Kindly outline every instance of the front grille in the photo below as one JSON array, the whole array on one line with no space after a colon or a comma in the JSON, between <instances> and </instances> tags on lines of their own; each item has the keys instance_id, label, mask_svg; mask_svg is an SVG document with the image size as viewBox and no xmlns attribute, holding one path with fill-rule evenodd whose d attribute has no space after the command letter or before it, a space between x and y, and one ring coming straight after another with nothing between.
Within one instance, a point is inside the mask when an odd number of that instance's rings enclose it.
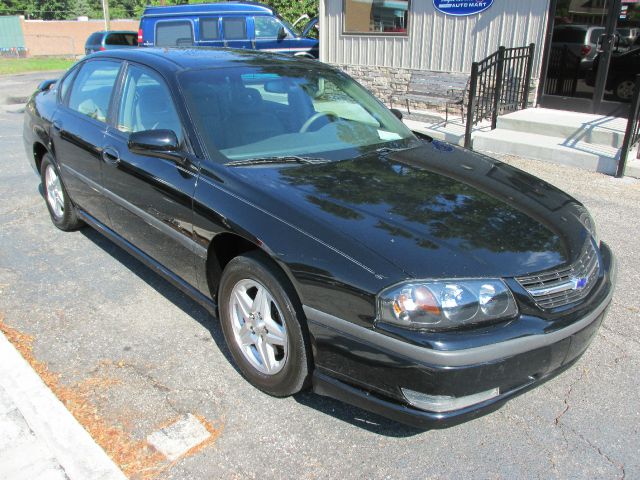
<instances>
[{"instance_id":1,"label":"front grille","mask_svg":"<svg viewBox=\"0 0 640 480\"><path fill-rule=\"evenodd\" d=\"M590 239L586 244L578 260L570 266L562 269L544 272L534 275L515 278L520 284L531 296L537 305L544 309L550 309L570 304L581 300L587 296L595 284L599 273L599 264L597 250Z\"/></svg>"}]
</instances>

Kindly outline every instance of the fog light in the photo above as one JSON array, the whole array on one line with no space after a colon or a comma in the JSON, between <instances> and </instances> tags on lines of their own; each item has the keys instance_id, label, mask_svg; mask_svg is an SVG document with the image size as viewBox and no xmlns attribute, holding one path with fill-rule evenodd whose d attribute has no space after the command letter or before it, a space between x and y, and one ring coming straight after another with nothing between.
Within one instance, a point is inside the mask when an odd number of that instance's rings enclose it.
<instances>
[{"instance_id":1,"label":"fog light","mask_svg":"<svg viewBox=\"0 0 640 480\"><path fill-rule=\"evenodd\" d=\"M499 388L497 388L462 397L456 397L436 395L430 395L402 388L402 392L409 403L413 406L422 410L440 413L447 412L463 408L486 401L499 395Z\"/></svg>"}]
</instances>

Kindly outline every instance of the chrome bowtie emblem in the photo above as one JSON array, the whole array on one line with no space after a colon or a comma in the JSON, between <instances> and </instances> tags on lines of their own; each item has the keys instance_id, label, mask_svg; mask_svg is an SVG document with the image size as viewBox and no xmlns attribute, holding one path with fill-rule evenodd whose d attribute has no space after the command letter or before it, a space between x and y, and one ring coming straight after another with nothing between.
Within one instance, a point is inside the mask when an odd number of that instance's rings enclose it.
<instances>
[{"instance_id":1,"label":"chrome bowtie emblem","mask_svg":"<svg viewBox=\"0 0 640 480\"><path fill-rule=\"evenodd\" d=\"M587 284L587 278L583 277L579 278L572 278L573 288L573 290L581 290L585 288Z\"/></svg>"}]
</instances>

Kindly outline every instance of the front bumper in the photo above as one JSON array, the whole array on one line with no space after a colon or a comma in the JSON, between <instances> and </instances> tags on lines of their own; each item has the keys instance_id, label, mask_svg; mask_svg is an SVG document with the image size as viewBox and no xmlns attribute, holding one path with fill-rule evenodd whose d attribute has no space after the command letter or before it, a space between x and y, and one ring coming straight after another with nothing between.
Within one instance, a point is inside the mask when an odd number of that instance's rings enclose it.
<instances>
[{"instance_id":1,"label":"front bumper","mask_svg":"<svg viewBox=\"0 0 640 480\"><path fill-rule=\"evenodd\" d=\"M314 392L335 398L418 428L442 428L454 425L496 410L508 400L554 377L575 363L584 352L598 331L611 300L615 267L611 251L603 244L602 249L603 276L597 294L598 302L587 314L566 326L535 335L528 335L477 347L454 350L439 350L411 344L401 340L306 307L305 308L316 350L316 368L313 379ZM499 394L487 400L465 407L443 412L425 411L410 405L402 392L403 388L431 395L462 398L499 387Z\"/></svg>"}]
</instances>

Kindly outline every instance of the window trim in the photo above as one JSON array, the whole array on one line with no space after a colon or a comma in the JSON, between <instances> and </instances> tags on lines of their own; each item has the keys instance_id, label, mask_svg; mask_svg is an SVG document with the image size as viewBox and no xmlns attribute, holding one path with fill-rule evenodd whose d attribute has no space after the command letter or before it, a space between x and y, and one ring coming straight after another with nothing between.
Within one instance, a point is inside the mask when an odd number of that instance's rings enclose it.
<instances>
[{"instance_id":1,"label":"window trim","mask_svg":"<svg viewBox=\"0 0 640 480\"><path fill-rule=\"evenodd\" d=\"M408 39L409 35L409 27L404 33L400 32L351 32L346 30L346 2L349 0L342 0L342 10L341 14L342 18L342 23L341 36L361 36L384 37L397 37L401 38ZM408 0L407 15L407 24L410 25L410 17L412 17L412 0Z\"/></svg>"},{"instance_id":2,"label":"window trim","mask_svg":"<svg viewBox=\"0 0 640 480\"><path fill-rule=\"evenodd\" d=\"M196 42L195 37L195 27L193 19L187 18L181 18L183 19L178 19L160 20L155 22L154 29L154 42L153 46L163 48L170 48L179 46L177 45L158 45L157 40L158 39L157 32L158 26L164 24L173 24L188 23L191 29L191 46L195 46Z\"/></svg>"},{"instance_id":3,"label":"window trim","mask_svg":"<svg viewBox=\"0 0 640 480\"><path fill-rule=\"evenodd\" d=\"M83 62L75 65L67 71L63 77L56 83L57 92L56 93L56 100L59 105L66 106L67 102L67 99L75 81L75 77L84 63L87 62ZM70 84L65 96L63 99L61 85L65 80L70 79Z\"/></svg>"}]
</instances>

